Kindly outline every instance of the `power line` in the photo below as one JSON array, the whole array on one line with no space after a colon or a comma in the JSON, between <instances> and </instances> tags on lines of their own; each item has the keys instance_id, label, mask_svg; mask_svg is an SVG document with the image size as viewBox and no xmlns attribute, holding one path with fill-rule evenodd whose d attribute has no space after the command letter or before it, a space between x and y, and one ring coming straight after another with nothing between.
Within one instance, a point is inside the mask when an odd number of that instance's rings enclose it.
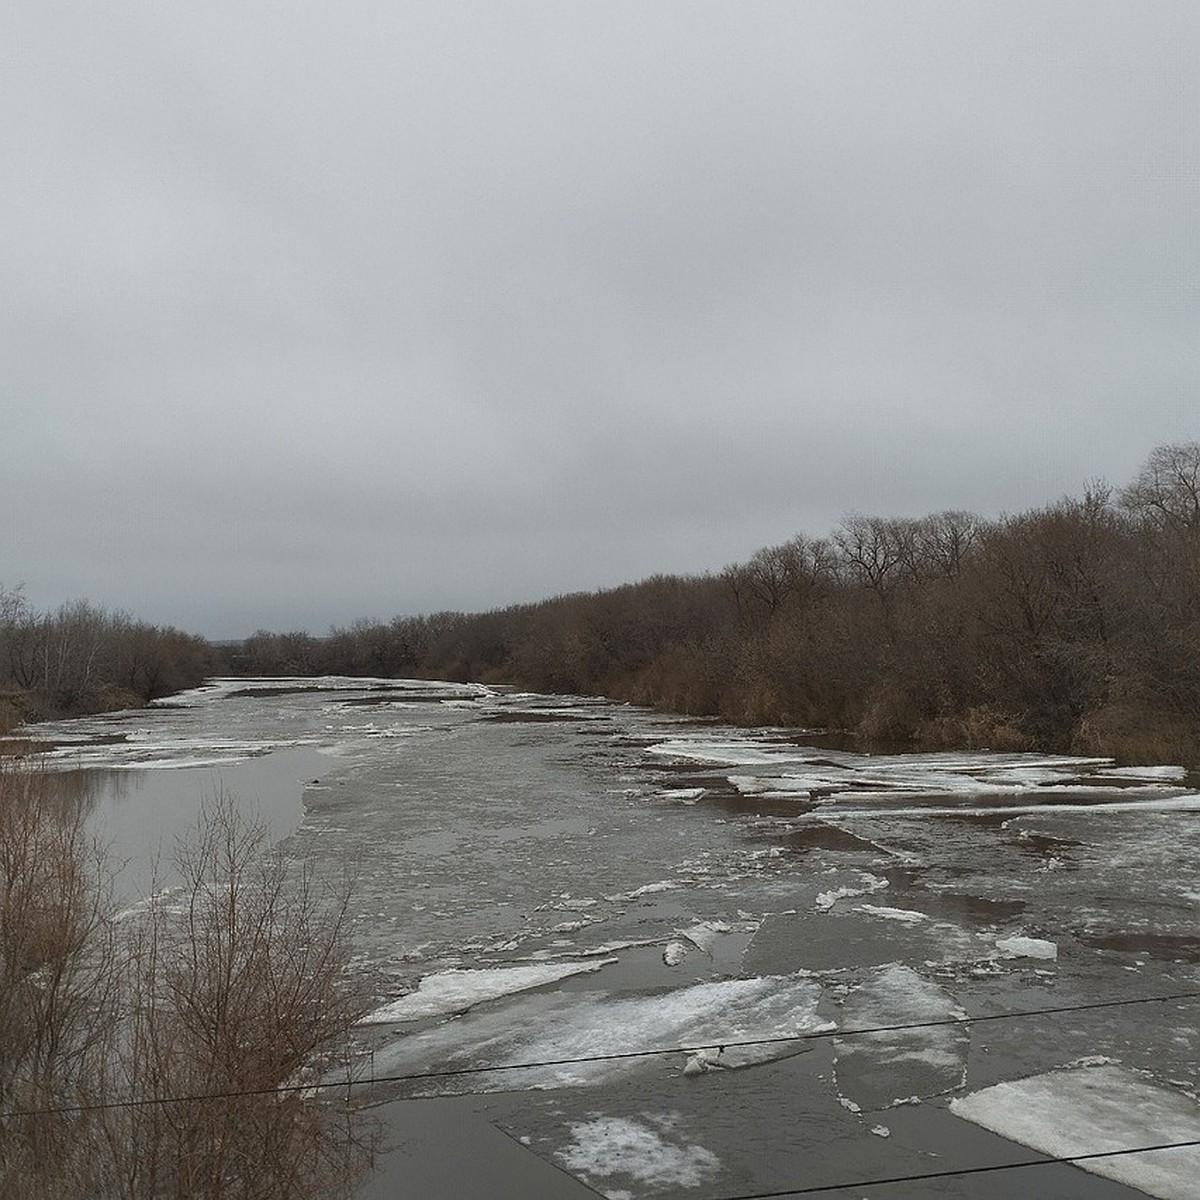
<instances>
[{"instance_id":1,"label":"power line","mask_svg":"<svg viewBox=\"0 0 1200 1200\"><path fill-rule=\"evenodd\" d=\"M712 1040L699 1044L507 1064L492 1064L389 1076L374 1076L322 1086L346 1086L350 1083L377 1084L414 1081L507 1071L587 1064L593 1062L626 1060L644 1057L699 1053L717 1046L721 1048L743 1048L796 1042L821 1040L932 1028L968 1026L974 1024L1047 1015L1054 1015L1151 1003L1166 1003L1179 1000L1200 998L1200 991L1156 997L1146 997L991 1014L848 1029L827 1029L767 1038L724 1041Z\"/></svg>"},{"instance_id":2,"label":"power line","mask_svg":"<svg viewBox=\"0 0 1200 1200\"><path fill-rule=\"evenodd\" d=\"M1200 1146L1200 1139L1123 1148L1117 1150L1023 1160L1010 1163L993 1164L889 1177L883 1177L763 1192L739 1194L722 1200L778 1200L782 1198L895 1184L927 1181L946 1178L1054 1165L1075 1165L1084 1162L1151 1152L1195 1147Z\"/></svg>"},{"instance_id":3,"label":"power line","mask_svg":"<svg viewBox=\"0 0 1200 1200\"><path fill-rule=\"evenodd\" d=\"M694 1054L713 1049L744 1048L936 1028L962 1028L975 1024L1200 998L1200 991L1149 997L1140 997L944 1019L845 1029L834 1028L766 1038L722 1041L714 1039L697 1044L501 1064L489 1064L392 1075L352 1077L331 1081L172 1096L138 1098L87 1104L0 1112L0 1120L47 1115L70 1115L125 1108L137 1108L161 1104L179 1104L340 1089L465 1076L684 1054Z\"/></svg>"},{"instance_id":4,"label":"power line","mask_svg":"<svg viewBox=\"0 0 1200 1200\"><path fill-rule=\"evenodd\" d=\"M670 1055L699 1053L720 1045L720 1049L812 1041L932 1028L961 1027L974 1024L1196 999L1200 991L1132 998L956 1018L847 1029L828 1029L787 1036L625 1052L374 1077L265 1088L167 1097L155 1097L33 1110L15 1110L0 1114L0 1120L46 1115L68 1115L116 1109L133 1109L159 1104L180 1104L346 1088L348 1093L356 1086L409 1082L448 1077ZM1053 1156L893 1176L830 1183L735 1195L723 1200L769 1200L918 1182L1057 1165L1075 1165L1098 1160L1200 1146L1198 1139L1071 1155Z\"/></svg>"}]
</instances>

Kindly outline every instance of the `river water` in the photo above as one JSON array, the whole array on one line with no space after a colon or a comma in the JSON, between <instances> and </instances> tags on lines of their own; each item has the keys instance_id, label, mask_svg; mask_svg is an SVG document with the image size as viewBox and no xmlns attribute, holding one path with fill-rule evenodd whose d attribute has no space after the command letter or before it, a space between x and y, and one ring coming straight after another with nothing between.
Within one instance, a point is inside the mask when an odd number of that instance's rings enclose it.
<instances>
[{"instance_id":1,"label":"river water","mask_svg":"<svg viewBox=\"0 0 1200 1200\"><path fill-rule=\"evenodd\" d=\"M1200 1139L1196 1054L1200 1039L1200 801L1195 780L1171 765L1120 771L1108 759L989 753L861 755L799 730L736 730L588 698L539 696L473 685L332 678L316 680L222 680L145 710L38 727L50 764L87 782L93 827L125 863L118 890L135 897L165 875L151 860L194 824L201 800L223 788L257 809L289 852L333 877L354 862L354 962L378 1003L358 1032L351 1089L384 1123L385 1149L362 1197L741 1197L863 1182L853 1196L1195 1196L1200 1157L1195 1147L1020 1169L961 1175L978 1167Z\"/></svg>"}]
</instances>

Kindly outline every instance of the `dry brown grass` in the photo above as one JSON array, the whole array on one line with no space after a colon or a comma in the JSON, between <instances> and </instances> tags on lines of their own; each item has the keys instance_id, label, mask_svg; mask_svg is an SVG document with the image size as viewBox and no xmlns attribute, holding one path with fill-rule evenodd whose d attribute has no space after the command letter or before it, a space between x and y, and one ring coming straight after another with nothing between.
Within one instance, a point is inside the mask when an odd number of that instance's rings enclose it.
<instances>
[{"instance_id":1,"label":"dry brown grass","mask_svg":"<svg viewBox=\"0 0 1200 1200\"><path fill-rule=\"evenodd\" d=\"M1111 705L1086 715L1079 723L1070 748L1077 753L1110 755L1125 765L1142 765L1162 763L1183 764L1194 770L1200 768L1200 718L1188 719L1177 712L1157 711L1150 707L1130 705Z\"/></svg>"}]
</instances>

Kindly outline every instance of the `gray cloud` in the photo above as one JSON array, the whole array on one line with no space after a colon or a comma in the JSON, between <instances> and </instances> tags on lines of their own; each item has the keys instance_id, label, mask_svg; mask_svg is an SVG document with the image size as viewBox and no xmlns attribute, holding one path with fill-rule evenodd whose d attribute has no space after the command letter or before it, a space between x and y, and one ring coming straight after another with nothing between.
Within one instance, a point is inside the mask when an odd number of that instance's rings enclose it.
<instances>
[{"instance_id":1,"label":"gray cloud","mask_svg":"<svg viewBox=\"0 0 1200 1200\"><path fill-rule=\"evenodd\" d=\"M1156 442L1197 437L1197 171L1200 20L1191 4L1041 3L686 3L385 5L81 4L16 1L2 17L10 61L0 81L3 450L0 576L45 605L79 595L216 635L441 607L485 607L672 570L710 570L801 529L822 534L845 511L1017 510L1077 489L1091 475L1126 480Z\"/></svg>"}]
</instances>

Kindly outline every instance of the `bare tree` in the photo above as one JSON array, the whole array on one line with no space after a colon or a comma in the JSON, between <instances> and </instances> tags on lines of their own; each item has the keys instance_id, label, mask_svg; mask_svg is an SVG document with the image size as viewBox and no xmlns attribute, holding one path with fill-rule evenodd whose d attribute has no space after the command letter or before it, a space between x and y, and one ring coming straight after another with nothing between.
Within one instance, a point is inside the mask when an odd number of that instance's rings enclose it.
<instances>
[{"instance_id":1,"label":"bare tree","mask_svg":"<svg viewBox=\"0 0 1200 1200\"><path fill-rule=\"evenodd\" d=\"M1200 537L1200 442L1187 442L1159 446L1153 450L1132 483L1121 492L1121 502L1128 510L1162 527Z\"/></svg>"},{"instance_id":2,"label":"bare tree","mask_svg":"<svg viewBox=\"0 0 1200 1200\"><path fill-rule=\"evenodd\" d=\"M326 885L270 848L264 826L244 820L234 799L222 793L207 805L194 842L177 854L182 887L155 897L140 918L114 918L103 863L86 836L80 805L59 790L60 778L0 758L0 1195L40 1200L112 1197L314 1198L348 1194L367 1158L356 1115L310 1088L333 1046L344 1048L361 1006L348 976L344 931L350 876Z\"/></svg>"},{"instance_id":3,"label":"bare tree","mask_svg":"<svg viewBox=\"0 0 1200 1200\"><path fill-rule=\"evenodd\" d=\"M106 1113L111 1166L103 1192L112 1196L305 1197L348 1194L365 1159L349 1113L299 1089L312 1065L333 1045L345 1046L350 1026L362 1010L346 973L345 923L350 878L326 887L303 865L292 871L279 851L269 851L266 827L243 818L233 797L221 792L206 806L196 841L176 855L183 888L157 897L132 944L128 1001L132 1024L109 1079L113 1091L135 1098L138 1104Z\"/></svg>"},{"instance_id":4,"label":"bare tree","mask_svg":"<svg viewBox=\"0 0 1200 1200\"><path fill-rule=\"evenodd\" d=\"M116 972L108 892L97 852L85 833L81 807L56 789L57 778L14 759L0 758L0 1115L0 1194L27 1197L85 1195L80 1181L89 1171L91 1122L86 1109L100 1097L96 1084L113 1039Z\"/></svg>"}]
</instances>

